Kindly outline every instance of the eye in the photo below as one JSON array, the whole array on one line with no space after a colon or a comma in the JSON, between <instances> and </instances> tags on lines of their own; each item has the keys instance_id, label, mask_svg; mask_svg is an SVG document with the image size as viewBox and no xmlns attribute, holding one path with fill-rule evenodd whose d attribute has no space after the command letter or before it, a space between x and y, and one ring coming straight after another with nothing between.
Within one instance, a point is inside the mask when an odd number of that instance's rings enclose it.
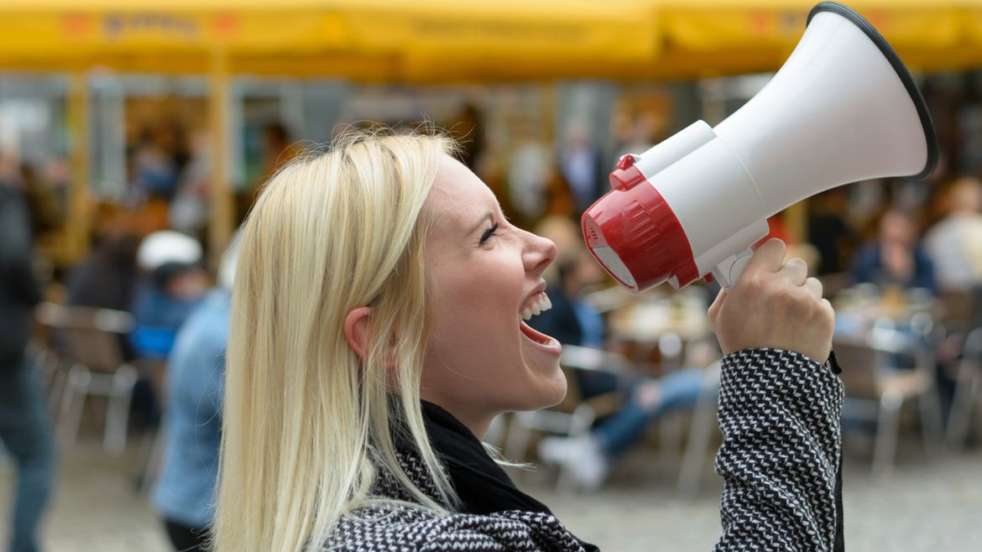
<instances>
[{"instance_id":1,"label":"eye","mask_svg":"<svg viewBox=\"0 0 982 552\"><path fill-rule=\"evenodd\" d=\"M479 245L484 245L491 237L495 236L498 229L499 229L499 225L496 223L491 226L483 232L479 241Z\"/></svg>"}]
</instances>

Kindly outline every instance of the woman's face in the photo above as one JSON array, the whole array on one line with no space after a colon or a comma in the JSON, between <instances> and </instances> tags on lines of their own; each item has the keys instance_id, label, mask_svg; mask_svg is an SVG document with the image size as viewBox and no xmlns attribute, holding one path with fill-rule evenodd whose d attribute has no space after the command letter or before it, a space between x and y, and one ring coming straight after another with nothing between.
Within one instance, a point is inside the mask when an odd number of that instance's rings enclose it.
<instances>
[{"instance_id":1,"label":"woman's face","mask_svg":"<svg viewBox=\"0 0 982 552\"><path fill-rule=\"evenodd\" d=\"M422 378L422 397L443 407L476 432L482 431L494 415L505 411L538 409L558 403L566 394L566 380L559 366L560 347L556 340L536 332L521 322L521 313L544 307L544 270L556 256L556 246L550 241L513 226L505 219L492 191L466 167L449 156L445 156L425 207L433 222L425 246L429 283L428 304L432 320Z\"/></svg>"}]
</instances>

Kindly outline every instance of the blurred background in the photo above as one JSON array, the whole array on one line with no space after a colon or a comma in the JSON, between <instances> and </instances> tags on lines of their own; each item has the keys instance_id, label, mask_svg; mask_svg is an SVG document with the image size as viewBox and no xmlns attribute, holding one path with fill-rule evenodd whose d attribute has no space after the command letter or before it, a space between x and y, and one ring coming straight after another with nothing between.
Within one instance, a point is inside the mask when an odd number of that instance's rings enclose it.
<instances>
[{"instance_id":1,"label":"blurred background","mask_svg":"<svg viewBox=\"0 0 982 552\"><path fill-rule=\"evenodd\" d=\"M622 153L643 151L700 118L716 125L760 90L798 43L812 2L795 0L471 0L332 0L0 0L0 284L0 494L18 498L1 506L0 540L19 550L172 550L180 535L207 527L221 404L221 355L226 337L229 277L222 269L223 254L265 179L293 157L352 127L437 125L462 141L461 159L493 189L511 220L556 241L561 254L549 277L554 308L530 323L562 340L571 393L564 404L549 411L502 417L487 437L510 458L536 467L513 472L519 485L549 504L575 533L607 550L710 549L719 531L718 492L711 461L719 442L715 416L719 352L704 315L717 289L702 283L674 293L667 285L636 297L618 288L584 255L575 220L607 187L607 176ZM770 220L771 228L818 272L838 312L835 346L849 391L844 416L846 542L854 549L982 550L982 295L982 1L856 0L851 4L885 35L914 74L934 118L941 151L940 167L924 180L896 179L856 183L813 197Z\"/></svg>"}]
</instances>

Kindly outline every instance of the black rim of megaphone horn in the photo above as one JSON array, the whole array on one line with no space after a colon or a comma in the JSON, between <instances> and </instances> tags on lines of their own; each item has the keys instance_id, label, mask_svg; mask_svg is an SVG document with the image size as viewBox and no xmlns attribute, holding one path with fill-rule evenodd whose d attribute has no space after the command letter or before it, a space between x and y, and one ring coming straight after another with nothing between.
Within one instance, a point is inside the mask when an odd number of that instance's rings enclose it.
<instances>
[{"instance_id":1,"label":"black rim of megaphone horn","mask_svg":"<svg viewBox=\"0 0 982 552\"><path fill-rule=\"evenodd\" d=\"M821 2L812 9L808 16L806 24L810 23L814 16L822 12L832 12L844 17L853 23L865 33L880 50L896 72L910 96L918 113L923 129L928 150L927 160L924 169L910 178L923 178L929 175L934 169L938 161L938 147L933 123L922 95L916 85L910 73L897 54L881 34L862 16L847 6L834 2Z\"/></svg>"}]
</instances>

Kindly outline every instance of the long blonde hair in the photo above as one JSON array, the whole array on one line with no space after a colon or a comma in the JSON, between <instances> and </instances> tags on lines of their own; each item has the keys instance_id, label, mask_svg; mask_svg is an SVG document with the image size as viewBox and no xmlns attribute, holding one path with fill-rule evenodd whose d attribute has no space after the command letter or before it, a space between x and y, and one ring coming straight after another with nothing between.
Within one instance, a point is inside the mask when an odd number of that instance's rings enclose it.
<instances>
[{"instance_id":1,"label":"long blonde hair","mask_svg":"<svg viewBox=\"0 0 982 552\"><path fill-rule=\"evenodd\" d=\"M456 497L427 440L420 410L420 379L427 327L423 249L427 224L423 206L437 173L439 159L454 147L448 139L436 136L359 134L340 139L329 152L293 162L271 179L243 228L234 288L227 362L219 492L213 538L217 551L285 551L318 548L343 514L369 502L379 469L389 472L425 507L443 513ZM391 432L401 430L412 438L440 495L434 501L413 485L398 463ZM364 362L348 347L343 334L344 317L351 309L370 304L370 341Z\"/></svg>"}]
</instances>

